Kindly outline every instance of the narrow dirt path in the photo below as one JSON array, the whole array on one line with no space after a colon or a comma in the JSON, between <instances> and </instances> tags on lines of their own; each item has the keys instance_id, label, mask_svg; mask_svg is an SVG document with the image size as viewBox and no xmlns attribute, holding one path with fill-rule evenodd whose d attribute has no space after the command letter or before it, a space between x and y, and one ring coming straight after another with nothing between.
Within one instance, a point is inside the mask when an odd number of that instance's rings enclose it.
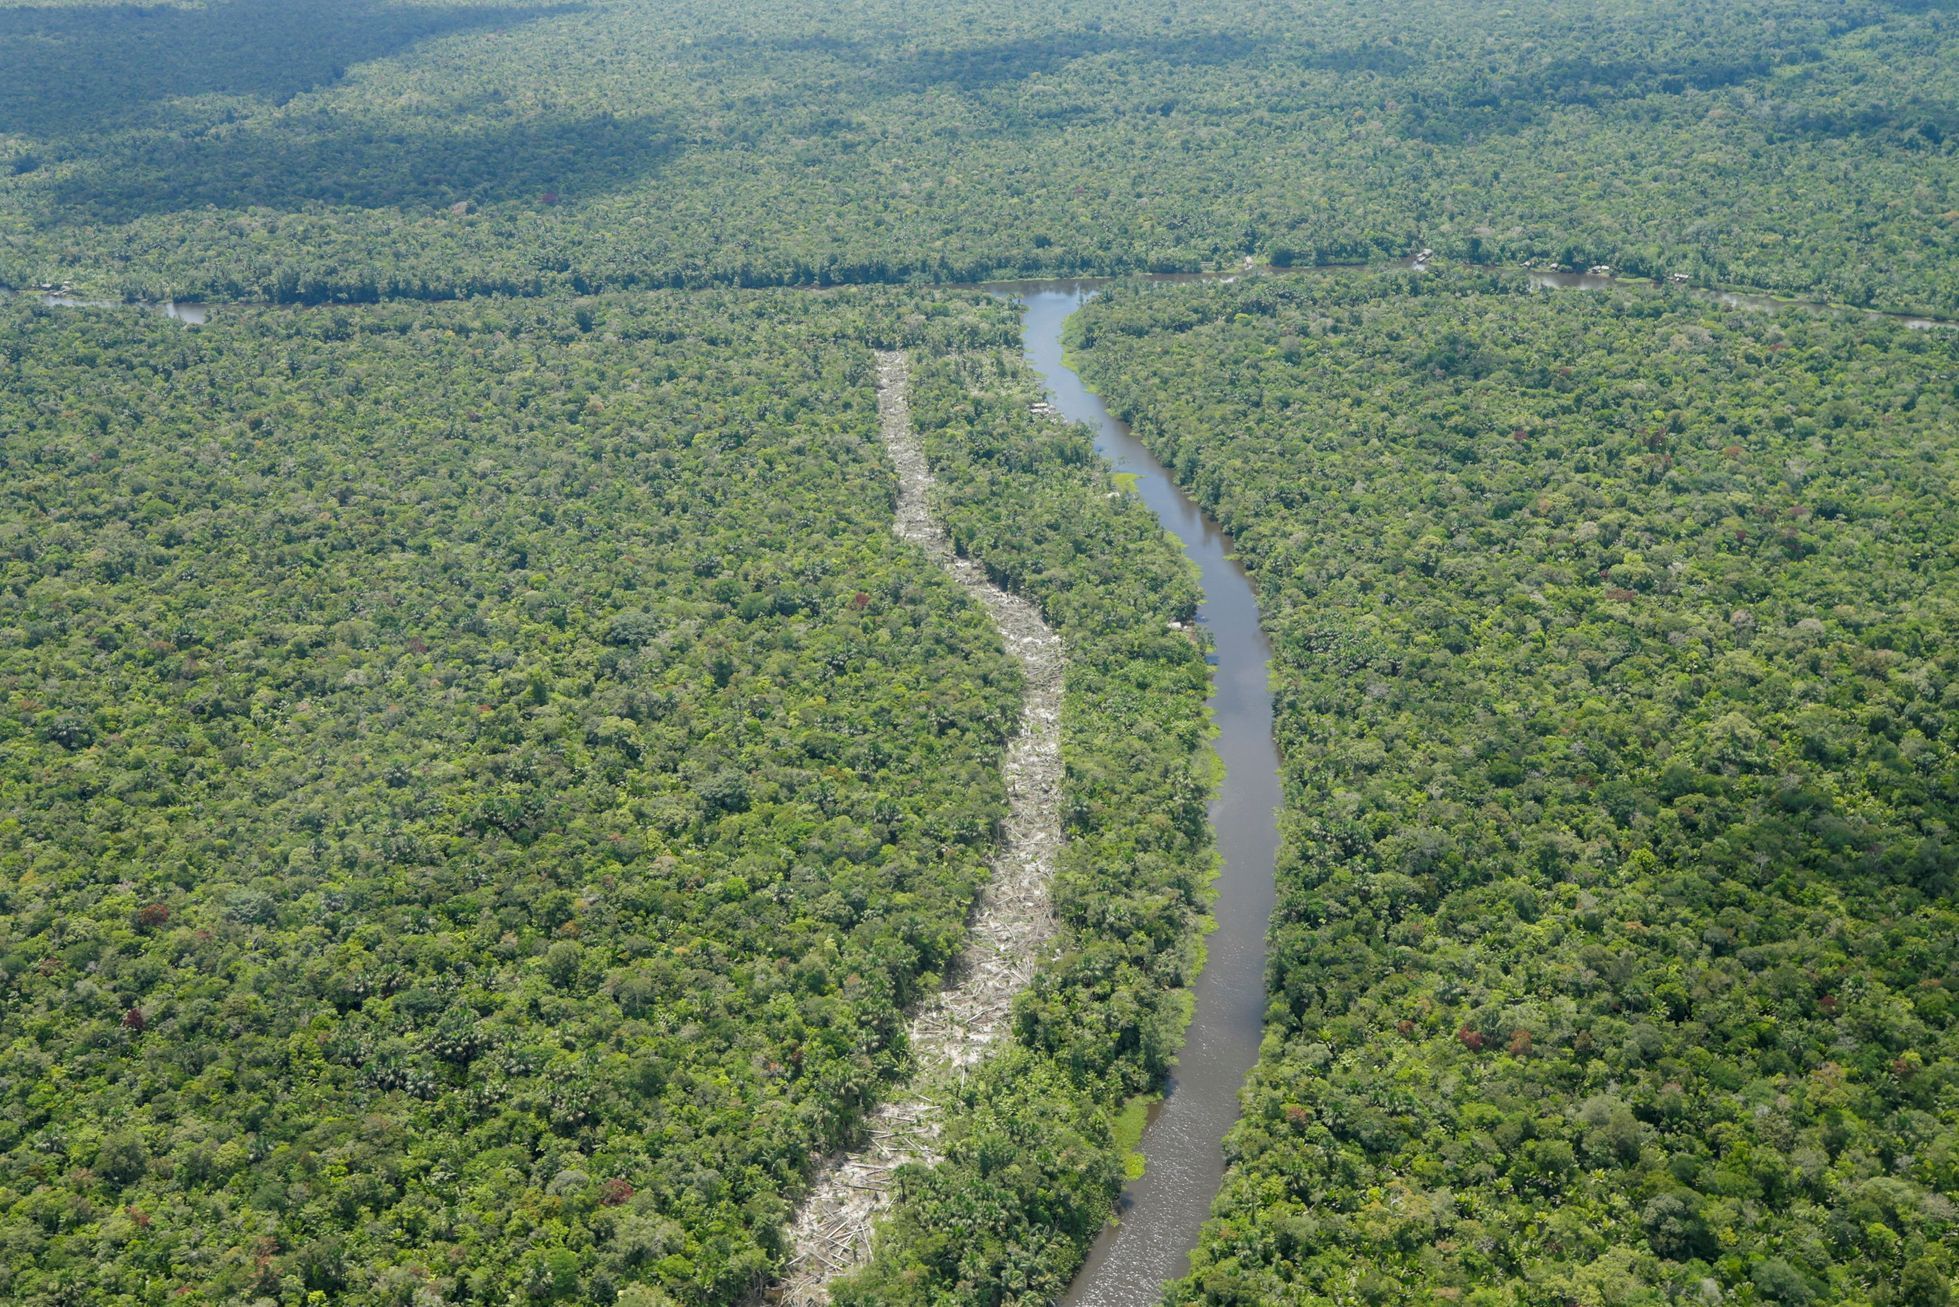
<instances>
[{"instance_id":1,"label":"narrow dirt path","mask_svg":"<svg viewBox=\"0 0 1959 1307\"><path fill-rule=\"evenodd\" d=\"M919 546L991 614L1010 654L1022 665L1025 686L1020 721L1003 763L1009 811L992 878L981 892L969 922L969 937L949 985L916 1014L908 1032L918 1071L907 1092L870 1115L866 1146L827 1161L791 1227L792 1258L788 1274L769 1299L786 1307L817 1307L827 1301L829 1280L861 1264L869 1254L871 1223L887 1203L894 1168L910 1161L937 1161L936 1141L942 1126L938 1090L1005 1036L1013 997L1028 984L1053 928L1048 891L1061 838L1059 721L1063 680L1063 645L1032 604L994 585L977 564L957 556L927 502L933 478L909 422L907 357L899 351L877 355L877 393L882 439L898 473L900 492L894 527L900 537Z\"/></svg>"}]
</instances>

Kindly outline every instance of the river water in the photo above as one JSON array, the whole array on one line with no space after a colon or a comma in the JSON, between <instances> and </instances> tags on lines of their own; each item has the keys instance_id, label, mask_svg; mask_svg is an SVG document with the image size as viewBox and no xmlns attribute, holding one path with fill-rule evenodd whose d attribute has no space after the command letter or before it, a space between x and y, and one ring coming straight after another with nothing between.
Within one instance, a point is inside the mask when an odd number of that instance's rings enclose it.
<instances>
[{"instance_id":1,"label":"river water","mask_svg":"<svg viewBox=\"0 0 1959 1307\"><path fill-rule=\"evenodd\" d=\"M170 301L144 302L139 306L153 310L187 326L201 326L209 321L209 307L201 303ZM100 299L87 299L60 292L33 292L42 304L51 307L113 307L125 302Z\"/></svg>"},{"instance_id":2,"label":"river water","mask_svg":"<svg viewBox=\"0 0 1959 1307\"><path fill-rule=\"evenodd\" d=\"M1022 348L1061 415L1092 428L1096 449L1118 472L1134 474L1139 496L1200 567L1205 597L1197 618L1209 631L1216 651L1211 705L1219 732L1214 742L1227 774L1210 812L1223 860L1206 967L1194 986L1195 1008L1185 1047L1141 1140L1147 1171L1123 1190L1118 1222L1103 1231L1063 1300L1063 1307L1140 1307L1160 1301L1165 1282L1183 1276L1224 1174L1223 1137L1239 1115L1239 1091L1258 1057L1265 1007L1266 934L1275 899L1276 820L1281 794L1269 678L1271 654L1250 581L1231 556L1230 538L1176 483L1173 477L1066 365L1061 344L1062 325L1106 280L1086 278L1071 281L993 283L987 290L1015 298L1023 307ZM1831 308L1759 294L1691 288L1684 292L1731 309L1772 312L1792 307ZM1532 271L1529 280L1537 290L1601 291L1624 281L1608 275ZM1132 280L1182 282L1277 274L1277 269L1255 268L1225 273L1160 275ZM1914 329L1951 327L1947 320L1861 310Z\"/></svg>"},{"instance_id":3,"label":"river water","mask_svg":"<svg viewBox=\"0 0 1959 1307\"><path fill-rule=\"evenodd\" d=\"M1215 652L1211 706L1218 731L1213 744L1226 769L1210 813L1222 859L1206 966L1194 986L1195 1009L1188 1036L1162 1101L1154 1108L1142 1140L1147 1172L1124 1189L1118 1222L1099 1237L1064 1302L1072 1307L1138 1307L1159 1301L1164 1281L1182 1276L1224 1174L1223 1136L1238 1116L1239 1091L1258 1056L1265 1009L1266 932L1273 907L1280 785L1269 676L1271 653L1251 584L1233 558L1230 539L1065 364L1060 341L1062 324L1093 290L1069 282L1002 287L1024 304L1023 346L1027 359L1043 378L1051 402L1066 418L1089 425L1098 451L1118 472L1134 474L1139 497L1199 566L1205 598L1196 619L1208 630Z\"/></svg>"}]
</instances>

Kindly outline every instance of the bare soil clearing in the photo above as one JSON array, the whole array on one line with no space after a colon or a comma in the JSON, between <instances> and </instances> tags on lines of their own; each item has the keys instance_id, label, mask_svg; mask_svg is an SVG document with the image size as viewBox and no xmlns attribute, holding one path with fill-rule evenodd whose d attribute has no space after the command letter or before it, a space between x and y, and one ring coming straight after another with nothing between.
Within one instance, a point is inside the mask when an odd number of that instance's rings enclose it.
<instances>
[{"instance_id":1,"label":"bare soil clearing","mask_svg":"<svg viewBox=\"0 0 1959 1307\"><path fill-rule=\"evenodd\" d=\"M935 1162L942 1123L940 1090L983 1057L1007 1032L1012 1000L1028 983L1055 930L1048 893L1059 845L1060 713L1064 671L1062 642L1031 603L994 585L979 565L957 555L928 503L933 478L909 422L908 361L903 352L879 352L876 361L881 436L898 473L900 492L893 530L921 548L988 611L1025 676L1020 724L1003 762L1009 809L993 876L975 904L967 940L950 984L916 1014L908 1032L918 1070L908 1092L870 1115L865 1145L827 1161L791 1227L791 1268L769 1299L786 1307L815 1307L827 1301L828 1282L868 1258L872 1222L888 1203L892 1175L905 1162Z\"/></svg>"}]
</instances>

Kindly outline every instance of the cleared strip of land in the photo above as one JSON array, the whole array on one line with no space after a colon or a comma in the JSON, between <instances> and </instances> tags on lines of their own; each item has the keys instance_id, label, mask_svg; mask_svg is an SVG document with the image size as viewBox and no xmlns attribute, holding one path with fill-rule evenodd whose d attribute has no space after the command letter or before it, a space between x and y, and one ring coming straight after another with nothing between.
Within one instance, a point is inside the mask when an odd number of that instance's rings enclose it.
<instances>
[{"instance_id":1,"label":"cleared strip of land","mask_svg":"<svg viewBox=\"0 0 1959 1307\"><path fill-rule=\"evenodd\" d=\"M958 556L927 502L933 479L911 427L907 400L908 362L903 352L878 353L877 384L881 436L898 473L900 493L893 530L933 558L990 614L1024 673L1025 686L1018 730L1003 763L1010 810L992 875L975 908L953 983L917 1012L909 1031L918 1070L910 1091L871 1114L864 1146L827 1162L791 1227L791 1267L773 1300L794 1307L822 1304L831 1278L858 1266L869 1254L871 1223L888 1202L891 1175L904 1162L934 1162L941 1123L939 1090L978 1060L1005 1034L1013 997L1030 982L1041 951L1054 932L1048 891L1061 838L1059 807L1060 756L1059 723L1064 667L1062 642L1030 603L992 583L978 564Z\"/></svg>"}]
</instances>

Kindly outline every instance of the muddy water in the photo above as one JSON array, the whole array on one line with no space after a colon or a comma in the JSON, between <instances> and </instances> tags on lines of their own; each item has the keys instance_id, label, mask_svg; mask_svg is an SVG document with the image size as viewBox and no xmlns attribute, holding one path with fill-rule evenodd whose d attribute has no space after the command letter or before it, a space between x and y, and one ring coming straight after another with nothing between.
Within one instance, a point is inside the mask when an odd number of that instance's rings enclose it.
<instances>
[{"instance_id":1,"label":"muddy water","mask_svg":"<svg viewBox=\"0 0 1959 1307\"><path fill-rule=\"evenodd\" d=\"M1046 384L1050 400L1067 418L1090 425L1097 449L1119 472L1135 474L1139 496L1200 567L1205 599L1198 616L1215 645L1212 707L1219 732L1214 743L1227 774L1210 812L1223 860L1206 967L1194 987L1195 1015L1165 1097L1152 1114L1142 1142L1147 1172L1125 1188L1118 1223L1102 1233L1064 1301L1074 1307L1138 1307L1158 1301L1164 1281L1181 1276L1224 1173L1223 1136L1238 1116L1238 1092L1258 1056L1265 1006L1266 931L1274 903L1274 867L1280 787L1269 678L1270 649L1249 580L1231 556L1231 540L1063 362L1060 335L1063 322L1091 292L1077 282L1012 287L1025 306L1022 347Z\"/></svg>"}]
</instances>

